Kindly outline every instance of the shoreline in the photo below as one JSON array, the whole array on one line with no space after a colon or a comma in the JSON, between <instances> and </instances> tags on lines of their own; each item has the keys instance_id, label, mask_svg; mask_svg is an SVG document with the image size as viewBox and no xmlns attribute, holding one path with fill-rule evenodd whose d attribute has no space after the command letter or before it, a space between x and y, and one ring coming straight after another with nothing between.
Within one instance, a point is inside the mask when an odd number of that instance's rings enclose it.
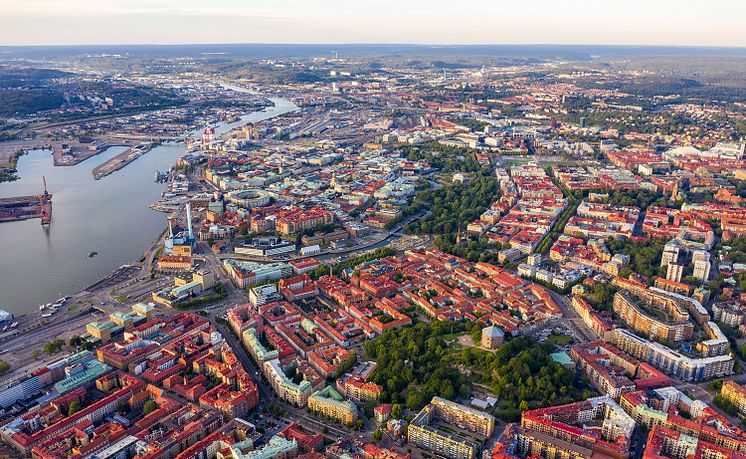
<instances>
[{"instance_id":1,"label":"shoreline","mask_svg":"<svg viewBox=\"0 0 746 459\"><path fill-rule=\"evenodd\" d=\"M146 268L149 264L147 259L148 257L148 252L150 251L154 244L157 245L167 228L159 232L146 247L145 251L138 257L132 260L125 261L119 266L110 272L106 273L96 280L91 281L87 286L79 290L72 292L66 294L69 296L74 297L84 295L88 292L86 288L99 283L114 275L125 265L141 265ZM268 113L266 109L275 108L279 105L272 100L274 98L286 100L292 104L290 100L274 95L270 97L264 96L273 105L263 106L260 110L248 112L239 119L231 123L225 122L228 129L226 132L233 129L242 122L244 122L243 118L255 114L267 113L269 116L263 120L268 120L289 112L297 111L300 108L294 105L293 109L283 113ZM232 87L242 91L248 91L253 93L255 92L240 86L231 85ZM33 314L28 312L19 312L19 316L22 314L26 315ZM184 140L180 140L175 143L184 145ZM152 209L148 206L148 210L154 212L159 212ZM198 132L197 128L194 132ZM58 167L56 163L54 167ZM131 161L126 164L132 163ZM150 261L152 262L152 256Z\"/></svg>"},{"instance_id":2,"label":"shoreline","mask_svg":"<svg viewBox=\"0 0 746 459\"><path fill-rule=\"evenodd\" d=\"M15 152L10 155L7 162L0 169L0 183L7 182L11 182L21 179L18 175L17 168L18 161L20 157L28 153L28 150L24 148L20 148Z\"/></svg>"}]
</instances>

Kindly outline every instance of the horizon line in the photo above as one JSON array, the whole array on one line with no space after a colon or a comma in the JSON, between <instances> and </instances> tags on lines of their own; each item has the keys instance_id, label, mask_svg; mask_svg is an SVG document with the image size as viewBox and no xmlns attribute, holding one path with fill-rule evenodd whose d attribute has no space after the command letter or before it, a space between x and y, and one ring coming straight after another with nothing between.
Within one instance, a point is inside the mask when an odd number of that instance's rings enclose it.
<instances>
[{"instance_id":1,"label":"horizon line","mask_svg":"<svg viewBox=\"0 0 746 459\"><path fill-rule=\"evenodd\" d=\"M111 47L116 46L139 47L157 46L168 47L195 46L407 46L430 47L507 47L511 46L522 47L556 47L560 46L575 47L587 47L650 48L709 49L746 49L746 45L723 45L663 44L631 44L587 43L459 43L417 43L395 42L321 42L309 43L287 42L232 42L198 43L77 43L55 44L0 44L0 48L28 48L51 47L57 48L94 46L101 47Z\"/></svg>"}]
</instances>

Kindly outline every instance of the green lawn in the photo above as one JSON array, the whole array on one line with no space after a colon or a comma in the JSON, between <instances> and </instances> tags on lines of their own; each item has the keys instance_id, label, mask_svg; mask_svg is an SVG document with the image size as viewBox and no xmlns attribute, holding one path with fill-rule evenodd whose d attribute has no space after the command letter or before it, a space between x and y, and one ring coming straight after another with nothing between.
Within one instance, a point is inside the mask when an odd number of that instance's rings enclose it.
<instances>
[{"instance_id":1,"label":"green lawn","mask_svg":"<svg viewBox=\"0 0 746 459\"><path fill-rule=\"evenodd\" d=\"M549 336L547 340L550 343L556 346L561 347L567 346L573 344L573 338L570 336L556 333L552 332Z\"/></svg>"}]
</instances>

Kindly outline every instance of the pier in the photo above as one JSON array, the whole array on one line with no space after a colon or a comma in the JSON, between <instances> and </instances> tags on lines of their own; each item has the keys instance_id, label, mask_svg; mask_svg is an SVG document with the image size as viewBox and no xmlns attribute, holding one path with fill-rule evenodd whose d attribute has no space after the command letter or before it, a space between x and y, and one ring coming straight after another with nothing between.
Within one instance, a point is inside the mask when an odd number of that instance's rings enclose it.
<instances>
[{"instance_id":1,"label":"pier","mask_svg":"<svg viewBox=\"0 0 746 459\"><path fill-rule=\"evenodd\" d=\"M97 180L110 174L124 167L152 149L154 145L153 143L144 143L130 148L103 163L95 167L92 171L93 176Z\"/></svg>"},{"instance_id":2,"label":"pier","mask_svg":"<svg viewBox=\"0 0 746 459\"><path fill-rule=\"evenodd\" d=\"M48 225L51 223L52 209L52 195L47 192L46 185L46 180L44 176L44 189L42 195L35 195L0 198L0 223L38 218L40 218L42 225Z\"/></svg>"}]
</instances>

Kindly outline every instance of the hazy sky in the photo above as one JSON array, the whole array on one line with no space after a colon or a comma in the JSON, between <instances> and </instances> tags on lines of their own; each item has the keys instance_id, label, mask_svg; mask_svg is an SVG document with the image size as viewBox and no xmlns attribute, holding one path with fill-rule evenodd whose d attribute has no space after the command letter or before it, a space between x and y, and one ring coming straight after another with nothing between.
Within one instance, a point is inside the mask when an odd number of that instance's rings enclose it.
<instances>
[{"instance_id":1,"label":"hazy sky","mask_svg":"<svg viewBox=\"0 0 746 459\"><path fill-rule=\"evenodd\" d=\"M538 44L542 43L746 46L746 0L357 0L0 0L0 45L53 44L304 43Z\"/></svg>"}]
</instances>

